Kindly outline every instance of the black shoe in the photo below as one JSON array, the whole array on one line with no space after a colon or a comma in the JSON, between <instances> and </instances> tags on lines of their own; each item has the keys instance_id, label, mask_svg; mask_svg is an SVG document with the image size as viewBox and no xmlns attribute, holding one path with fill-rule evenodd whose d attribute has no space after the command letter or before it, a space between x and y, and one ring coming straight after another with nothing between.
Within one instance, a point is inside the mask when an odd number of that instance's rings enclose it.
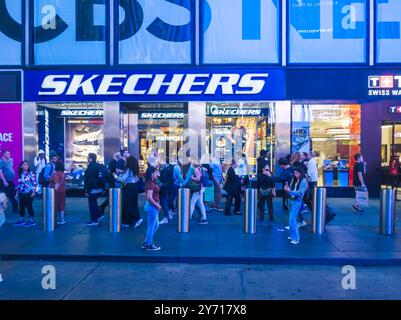
<instances>
[{"instance_id":1,"label":"black shoe","mask_svg":"<svg viewBox=\"0 0 401 320\"><path fill-rule=\"evenodd\" d=\"M157 251L162 250L160 249L162 248L157 246L153 244L151 245L147 245L145 250L150 251Z\"/></svg>"}]
</instances>

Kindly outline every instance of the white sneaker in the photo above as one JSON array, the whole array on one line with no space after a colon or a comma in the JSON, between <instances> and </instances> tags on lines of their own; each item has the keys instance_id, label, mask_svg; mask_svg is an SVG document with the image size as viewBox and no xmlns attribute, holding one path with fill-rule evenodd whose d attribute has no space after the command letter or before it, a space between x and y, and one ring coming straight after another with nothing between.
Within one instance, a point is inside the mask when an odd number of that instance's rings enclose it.
<instances>
[{"instance_id":1,"label":"white sneaker","mask_svg":"<svg viewBox=\"0 0 401 320\"><path fill-rule=\"evenodd\" d=\"M136 228L140 226L142 224L143 220L142 218L140 219L135 223L134 228Z\"/></svg>"},{"instance_id":2,"label":"white sneaker","mask_svg":"<svg viewBox=\"0 0 401 320\"><path fill-rule=\"evenodd\" d=\"M285 229L288 230L291 228L289 226L285 226Z\"/></svg>"},{"instance_id":3,"label":"white sneaker","mask_svg":"<svg viewBox=\"0 0 401 320\"><path fill-rule=\"evenodd\" d=\"M159 224L168 224L168 218L162 218L164 219L160 221Z\"/></svg>"},{"instance_id":4,"label":"white sneaker","mask_svg":"<svg viewBox=\"0 0 401 320\"><path fill-rule=\"evenodd\" d=\"M293 240L289 243L296 245L301 241L298 240Z\"/></svg>"},{"instance_id":5,"label":"white sneaker","mask_svg":"<svg viewBox=\"0 0 401 320\"><path fill-rule=\"evenodd\" d=\"M304 219L303 221L298 223L298 227L300 227L298 228L306 226L308 224Z\"/></svg>"}]
</instances>

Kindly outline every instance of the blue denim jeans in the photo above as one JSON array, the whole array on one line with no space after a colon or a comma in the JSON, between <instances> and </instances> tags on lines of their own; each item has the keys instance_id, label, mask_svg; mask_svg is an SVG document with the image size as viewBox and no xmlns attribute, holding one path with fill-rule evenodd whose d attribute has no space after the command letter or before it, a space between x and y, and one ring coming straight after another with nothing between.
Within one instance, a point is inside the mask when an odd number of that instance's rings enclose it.
<instances>
[{"instance_id":1,"label":"blue denim jeans","mask_svg":"<svg viewBox=\"0 0 401 320\"><path fill-rule=\"evenodd\" d=\"M145 203L144 209L147 214L148 218L146 237L145 241L148 245L152 245L153 243L153 238L159 226L158 215L158 209L147 201Z\"/></svg>"},{"instance_id":2,"label":"blue denim jeans","mask_svg":"<svg viewBox=\"0 0 401 320\"><path fill-rule=\"evenodd\" d=\"M295 200L289 200L289 231L291 240L299 241L300 239L298 224L297 220L298 214L302 204L302 201Z\"/></svg>"}]
</instances>

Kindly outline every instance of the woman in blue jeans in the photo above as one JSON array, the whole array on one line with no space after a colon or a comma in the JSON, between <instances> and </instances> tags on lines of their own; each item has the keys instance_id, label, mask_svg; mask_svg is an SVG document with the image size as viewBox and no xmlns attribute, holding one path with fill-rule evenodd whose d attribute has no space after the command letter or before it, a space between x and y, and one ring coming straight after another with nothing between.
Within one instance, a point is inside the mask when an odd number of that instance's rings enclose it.
<instances>
[{"instance_id":1,"label":"woman in blue jeans","mask_svg":"<svg viewBox=\"0 0 401 320\"><path fill-rule=\"evenodd\" d=\"M160 189L156 182L159 175L159 171L156 168L149 166L146 172L146 181L145 188L146 200L144 208L147 214L148 218L148 222L145 241L142 245L142 248L148 251L157 251L161 249L161 248L155 245L153 241L154 235L159 227L158 214L161 209L159 191L160 193Z\"/></svg>"},{"instance_id":2,"label":"woman in blue jeans","mask_svg":"<svg viewBox=\"0 0 401 320\"><path fill-rule=\"evenodd\" d=\"M290 185L286 184L284 189L288 196L289 200L289 207L290 211L289 216L289 227L290 235L288 238L291 242L291 244L298 244L300 240L299 227L297 221L297 216L303 202L303 197L308 188L308 184L306 178L305 172L302 167L298 167L294 169L294 177L291 181Z\"/></svg>"}]
</instances>

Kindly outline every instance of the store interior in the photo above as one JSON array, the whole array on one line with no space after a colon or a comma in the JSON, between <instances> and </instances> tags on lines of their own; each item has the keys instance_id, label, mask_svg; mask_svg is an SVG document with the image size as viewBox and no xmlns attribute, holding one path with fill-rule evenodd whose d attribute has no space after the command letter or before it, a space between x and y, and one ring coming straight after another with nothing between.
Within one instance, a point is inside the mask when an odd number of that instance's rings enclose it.
<instances>
[{"instance_id":1,"label":"store interior","mask_svg":"<svg viewBox=\"0 0 401 320\"><path fill-rule=\"evenodd\" d=\"M37 117L36 121L37 127L37 151L44 150L48 160L51 151L55 151L59 157L64 160L67 173L67 188L83 188L83 173L87 166L87 158L89 153L95 153L99 162L104 162L103 106L102 103L64 103L62 104L38 103L36 113Z\"/></svg>"},{"instance_id":2,"label":"store interior","mask_svg":"<svg viewBox=\"0 0 401 320\"><path fill-rule=\"evenodd\" d=\"M353 156L360 151L360 117L361 113L360 109L360 105L348 104L294 104L293 110L292 151L308 152L310 150L315 151L318 166L319 176L318 186L345 187L352 186L353 168L354 161Z\"/></svg>"}]
</instances>

